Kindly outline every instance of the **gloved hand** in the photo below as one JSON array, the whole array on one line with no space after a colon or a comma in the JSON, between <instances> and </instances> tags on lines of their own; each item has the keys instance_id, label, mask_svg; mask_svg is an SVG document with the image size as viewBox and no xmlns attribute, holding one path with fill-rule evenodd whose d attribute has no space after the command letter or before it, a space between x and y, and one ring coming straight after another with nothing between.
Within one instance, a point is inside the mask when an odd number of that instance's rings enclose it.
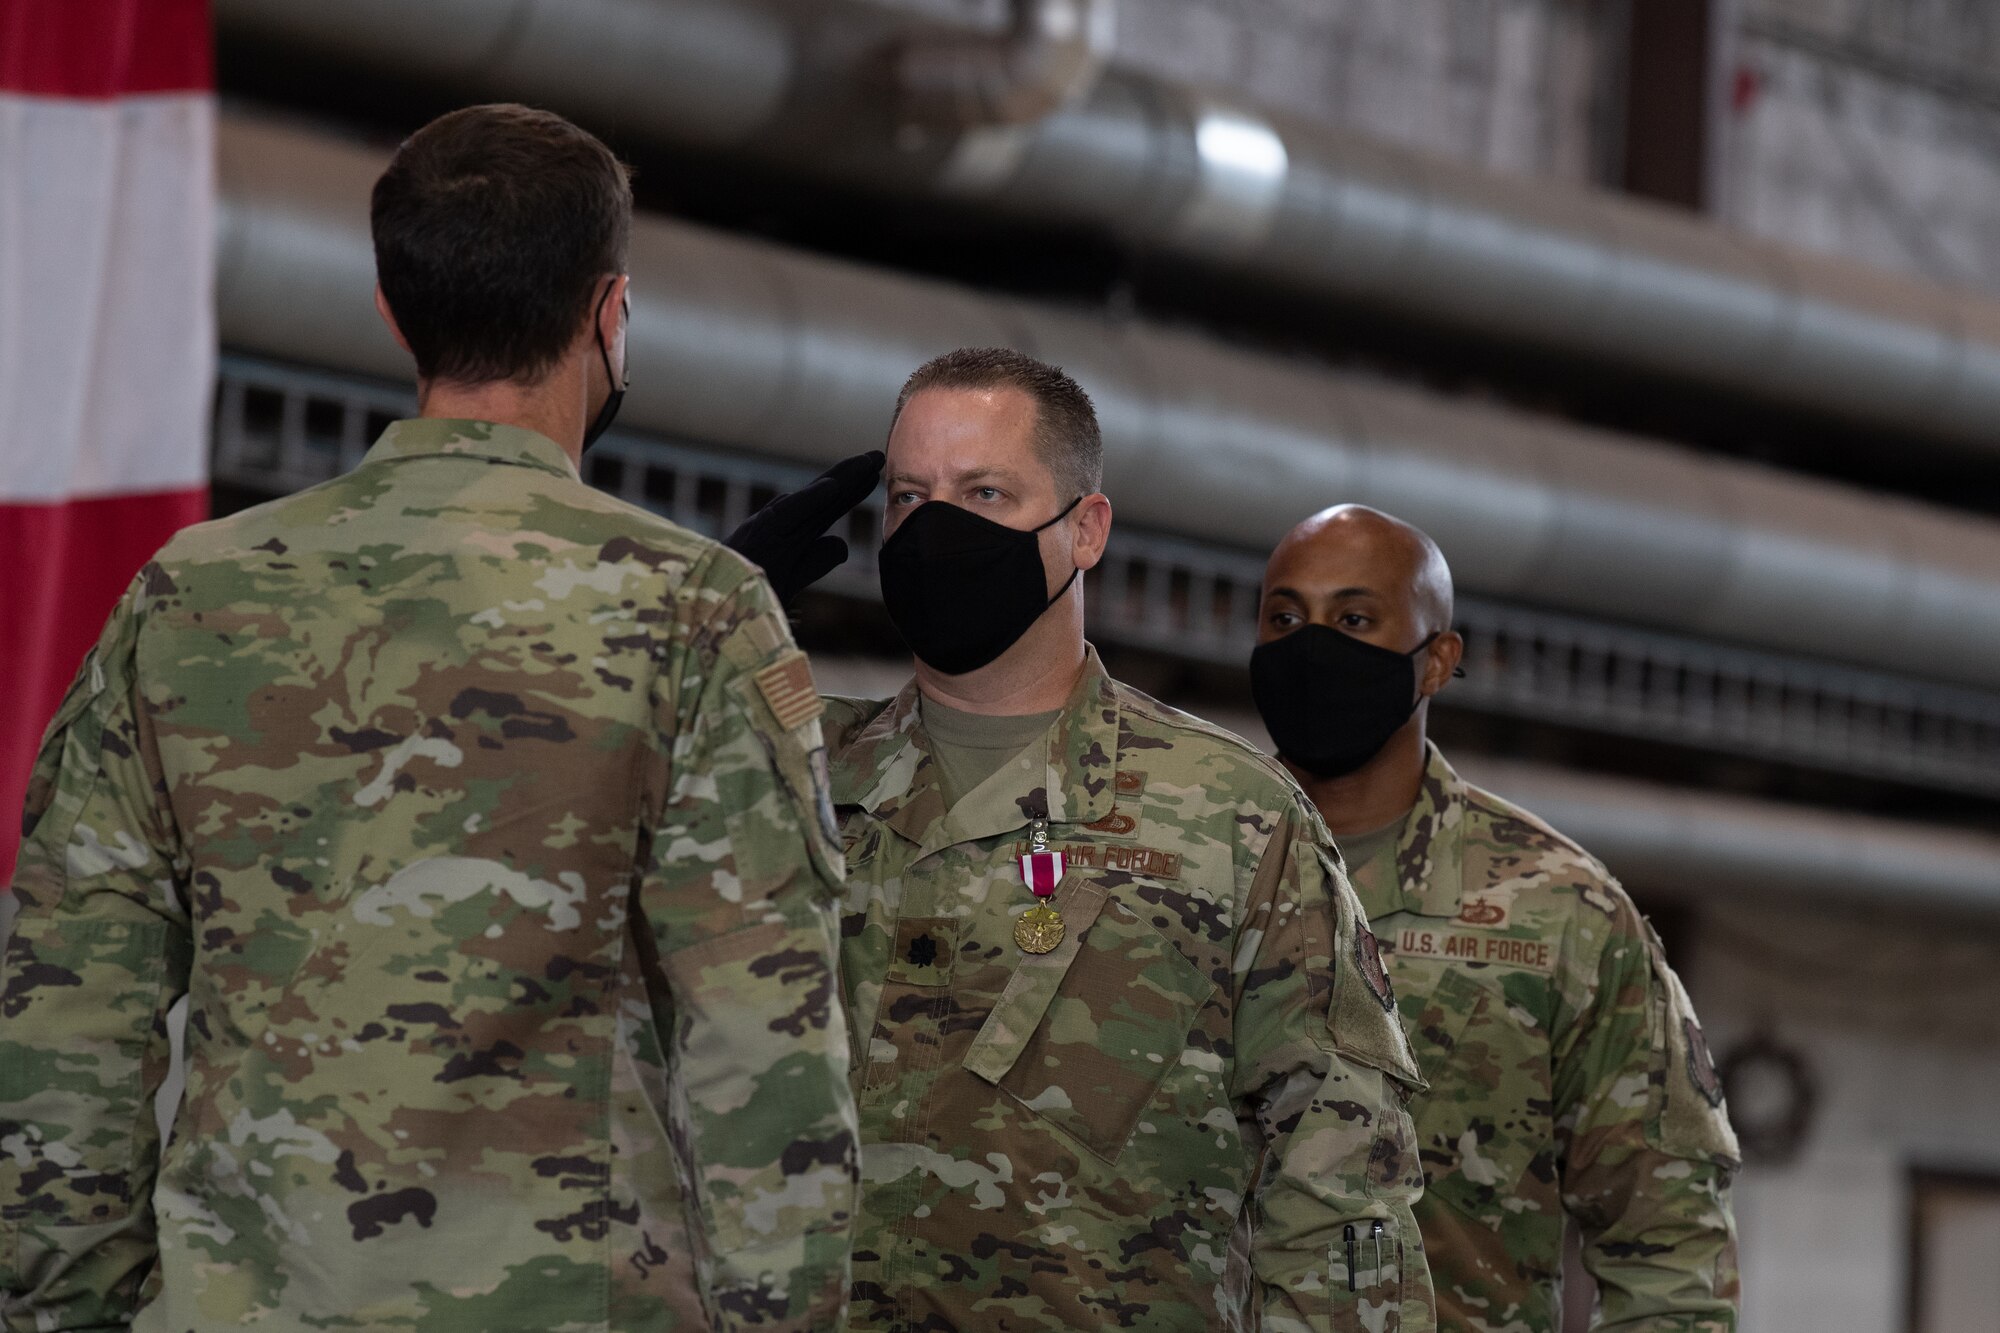
<instances>
[{"instance_id":1,"label":"gloved hand","mask_svg":"<svg viewBox=\"0 0 2000 1333\"><path fill-rule=\"evenodd\" d=\"M879 480L886 459L883 451L872 451L840 461L799 490L775 497L724 538L724 544L763 569L782 605L789 607L800 593L844 562L850 552L845 540L827 531L868 497Z\"/></svg>"}]
</instances>

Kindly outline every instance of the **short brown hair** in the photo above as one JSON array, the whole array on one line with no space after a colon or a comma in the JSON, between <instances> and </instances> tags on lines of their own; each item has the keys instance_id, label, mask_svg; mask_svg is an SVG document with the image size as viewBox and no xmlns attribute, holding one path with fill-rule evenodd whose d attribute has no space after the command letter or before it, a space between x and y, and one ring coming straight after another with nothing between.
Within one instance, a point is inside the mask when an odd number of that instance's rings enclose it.
<instances>
[{"instance_id":1,"label":"short brown hair","mask_svg":"<svg viewBox=\"0 0 2000 1333\"><path fill-rule=\"evenodd\" d=\"M905 382L895 406L896 419L915 393L932 388L981 390L1008 387L1023 391L1035 401L1037 453L1067 497L1093 494L1102 486L1102 441L1094 406L1086 391L1061 369L1009 348L979 347L959 349L936 357L920 366Z\"/></svg>"},{"instance_id":2,"label":"short brown hair","mask_svg":"<svg viewBox=\"0 0 2000 1333\"><path fill-rule=\"evenodd\" d=\"M404 142L373 189L371 219L379 282L422 376L466 383L539 379L559 358L590 314L604 278L625 271L633 203L627 170L601 141L560 116L512 103L467 107L435 119Z\"/></svg>"}]
</instances>

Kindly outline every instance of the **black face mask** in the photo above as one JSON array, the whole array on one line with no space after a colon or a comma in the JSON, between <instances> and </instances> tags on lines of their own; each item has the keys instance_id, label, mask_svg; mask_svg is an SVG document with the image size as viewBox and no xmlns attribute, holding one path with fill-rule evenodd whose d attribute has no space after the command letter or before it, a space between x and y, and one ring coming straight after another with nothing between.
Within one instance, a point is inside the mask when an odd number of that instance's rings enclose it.
<instances>
[{"instance_id":1,"label":"black face mask","mask_svg":"<svg viewBox=\"0 0 2000 1333\"><path fill-rule=\"evenodd\" d=\"M603 334L594 312L593 322L597 330L597 339L610 390L606 400L584 433L581 449L586 452L608 431L619 413L629 385L629 374L625 383L621 384L613 372ZM599 313L611 290L607 287L596 308ZM629 299L623 304L625 319L629 325Z\"/></svg>"},{"instance_id":2,"label":"black face mask","mask_svg":"<svg viewBox=\"0 0 2000 1333\"><path fill-rule=\"evenodd\" d=\"M1014 529L941 500L924 503L906 517L880 550L879 567L882 595L891 619L914 655L937 671L956 676L986 666L999 657L1069 590L1079 571L1075 570L1053 597L1046 595L1046 574L1036 534L1065 518L1082 501L1080 496L1054 518L1032 530Z\"/></svg>"},{"instance_id":3,"label":"black face mask","mask_svg":"<svg viewBox=\"0 0 2000 1333\"><path fill-rule=\"evenodd\" d=\"M1324 625L1309 624L1253 650L1250 666L1253 697L1280 756L1316 777L1333 778L1352 773L1373 758L1417 709L1418 658L1439 635L1433 634L1408 653L1399 653L1368 643Z\"/></svg>"}]
</instances>

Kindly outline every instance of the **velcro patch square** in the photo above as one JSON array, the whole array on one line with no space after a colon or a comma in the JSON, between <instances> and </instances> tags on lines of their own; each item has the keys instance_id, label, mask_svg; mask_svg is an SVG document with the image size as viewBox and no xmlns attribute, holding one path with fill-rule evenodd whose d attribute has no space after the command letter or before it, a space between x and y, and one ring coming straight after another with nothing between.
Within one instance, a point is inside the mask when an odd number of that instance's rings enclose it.
<instances>
[{"instance_id":1,"label":"velcro patch square","mask_svg":"<svg viewBox=\"0 0 2000 1333\"><path fill-rule=\"evenodd\" d=\"M816 690L807 657L802 651L795 650L757 673L753 679L780 725L788 729L795 729L819 717L824 711L824 704Z\"/></svg>"}]
</instances>

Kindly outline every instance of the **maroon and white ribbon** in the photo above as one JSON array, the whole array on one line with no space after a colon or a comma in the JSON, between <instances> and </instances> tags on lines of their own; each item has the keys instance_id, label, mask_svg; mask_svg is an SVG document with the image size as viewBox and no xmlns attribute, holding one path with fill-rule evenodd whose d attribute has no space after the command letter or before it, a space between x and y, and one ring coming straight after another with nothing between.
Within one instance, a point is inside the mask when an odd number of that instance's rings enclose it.
<instances>
[{"instance_id":1,"label":"maroon and white ribbon","mask_svg":"<svg viewBox=\"0 0 2000 1333\"><path fill-rule=\"evenodd\" d=\"M1038 898L1049 898L1061 880L1066 868L1065 853L1053 851L1032 851L1018 857L1024 882Z\"/></svg>"}]
</instances>

